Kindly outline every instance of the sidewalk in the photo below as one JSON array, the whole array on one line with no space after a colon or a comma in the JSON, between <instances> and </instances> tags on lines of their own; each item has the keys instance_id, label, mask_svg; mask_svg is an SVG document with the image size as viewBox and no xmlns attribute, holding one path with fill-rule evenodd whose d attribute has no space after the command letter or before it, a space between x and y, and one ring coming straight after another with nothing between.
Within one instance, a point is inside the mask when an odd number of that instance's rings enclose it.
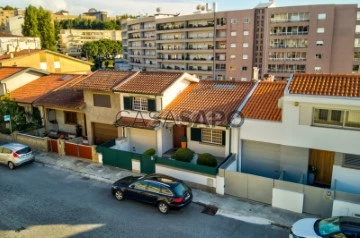
<instances>
[{"instance_id":1,"label":"sidewalk","mask_svg":"<svg viewBox=\"0 0 360 238\"><path fill-rule=\"evenodd\" d=\"M193 197L193 202L206 206L214 206L218 209L216 215L220 215L255 224L270 225L274 225L289 229L294 222L302 218L309 217L308 215L295 213L280 209L273 208L271 206L244 200L226 195L220 195L207 192L197 189L193 189L194 199ZM60 156L57 154L52 153L36 152L36 162L52 167L72 171L82 176L102 181L110 184L122 177L133 175L135 176L139 174L119 168L100 164L96 164L88 160L67 156Z\"/></svg>"}]
</instances>

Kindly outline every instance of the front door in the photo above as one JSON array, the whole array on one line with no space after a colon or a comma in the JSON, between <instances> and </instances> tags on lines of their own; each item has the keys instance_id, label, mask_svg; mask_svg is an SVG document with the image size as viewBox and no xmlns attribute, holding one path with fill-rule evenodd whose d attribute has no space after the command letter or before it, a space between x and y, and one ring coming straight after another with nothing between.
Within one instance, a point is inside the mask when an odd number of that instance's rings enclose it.
<instances>
[{"instance_id":1,"label":"front door","mask_svg":"<svg viewBox=\"0 0 360 238\"><path fill-rule=\"evenodd\" d=\"M315 183L326 185L331 185L332 172L333 168L335 153L335 152L312 149L310 151L309 165L314 166L317 168L317 172L315 178Z\"/></svg>"},{"instance_id":2,"label":"front door","mask_svg":"<svg viewBox=\"0 0 360 238\"><path fill-rule=\"evenodd\" d=\"M186 126L182 125L174 125L173 128L173 138L174 148L181 148L181 138L184 136L186 136Z\"/></svg>"}]
</instances>

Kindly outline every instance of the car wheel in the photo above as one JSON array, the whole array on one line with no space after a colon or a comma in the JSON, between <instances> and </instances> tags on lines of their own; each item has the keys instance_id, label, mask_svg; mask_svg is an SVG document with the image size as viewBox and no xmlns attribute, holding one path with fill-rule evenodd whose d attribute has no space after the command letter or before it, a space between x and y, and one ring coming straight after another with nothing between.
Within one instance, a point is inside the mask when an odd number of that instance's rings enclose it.
<instances>
[{"instance_id":1,"label":"car wheel","mask_svg":"<svg viewBox=\"0 0 360 238\"><path fill-rule=\"evenodd\" d=\"M114 195L117 200L120 201L124 199L124 195L122 191L118 190L116 190Z\"/></svg>"},{"instance_id":2,"label":"car wheel","mask_svg":"<svg viewBox=\"0 0 360 238\"><path fill-rule=\"evenodd\" d=\"M8 166L10 170L12 170L16 167L15 166L12 162L8 162Z\"/></svg>"},{"instance_id":3,"label":"car wheel","mask_svg":"<svg viewBox=\"0 0 360 238\"><path fill-rule=\"evenodd\" d=\"M158 210L163 214L164 214L168 213L169 209L169 206L164 202L159 202L158 205Z\"/></svg>"}]
</instances>

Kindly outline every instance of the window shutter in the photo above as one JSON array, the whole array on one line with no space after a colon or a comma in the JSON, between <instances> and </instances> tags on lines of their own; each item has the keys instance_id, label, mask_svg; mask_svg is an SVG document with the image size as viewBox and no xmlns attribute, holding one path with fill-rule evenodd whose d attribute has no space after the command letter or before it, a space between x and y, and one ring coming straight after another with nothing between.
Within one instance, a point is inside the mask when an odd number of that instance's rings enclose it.
<instances>
[{"instance_id":1,"label":"window shutter","mask_svg":"<svg viewBox=\"0 0 360 238\"><path fill-rule=\"evenodd\" d=\"M156 112L156 100L154 99L148 99L148 111L154 112L155 110Z\"/></svg>"},{"instance_id":2,"label":"window shutter","mask_svg":"<svg viewBox=\"0 0 360 238\"><path fill-rule=\"evenodd\" d=\"M133 97L126 97L122 98L124 99L124 110L131 110L133 109L132 105L133 101Z\"/></svg>"},{"instance_id":3,"label":"window shutter","mask_svg":"<svg viewBox=\"0 0 360 238\"><path fill-rule=\"evenodd\" d=\"M191 140L194 141L199 141L200 143L201 139L201 129L199 128L191 128Z\"/></svg>"},{"instance_id":4,"label":"window shutter","mask_svg":"<svg viewBox=\"0 0 360 238\"><path fill-rule=\"evenodd\" d=\"M225 145L226 143L226 131L222 131L222 145Z\"/></svg>"}]
</instances>

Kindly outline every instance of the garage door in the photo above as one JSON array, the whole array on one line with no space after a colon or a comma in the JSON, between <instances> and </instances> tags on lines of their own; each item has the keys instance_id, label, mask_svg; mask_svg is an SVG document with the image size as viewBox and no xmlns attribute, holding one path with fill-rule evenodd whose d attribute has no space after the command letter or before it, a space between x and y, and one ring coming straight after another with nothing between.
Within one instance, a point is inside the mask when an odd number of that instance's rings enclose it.
<instances>
[{"instance_id":1,"label":"garage door","mask_svg":"<svg viewBox=\"0 0 360 238\"><path fill-rule=\"evenodd\" d=\"M118 128L113 125L97 123L93 123L93 124L94 144L97 145L102 144L113 139L118 138Z\"/></svg>"},{"instance_id":2,"label":"garage door","mask_svg":"<svg viewBox=\"0 0 360 238\"><path fill-rule=\"evenodd\" d=\"M281 145L275 144L258 142L254 141L243 140L242 155L242 171L244 172L262 176L274 178L279 176L280 165L281 151Z\"/></svg>"}]
</instances>

